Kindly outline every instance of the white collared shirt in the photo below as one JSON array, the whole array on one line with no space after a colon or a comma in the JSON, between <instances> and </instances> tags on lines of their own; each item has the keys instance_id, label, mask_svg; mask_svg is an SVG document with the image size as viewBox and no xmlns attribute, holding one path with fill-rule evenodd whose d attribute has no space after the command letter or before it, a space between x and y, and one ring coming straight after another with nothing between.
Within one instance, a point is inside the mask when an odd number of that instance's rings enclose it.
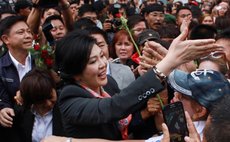
<instances>
[{"instance_id":1,"label":"white collared shirt","mask_svg":"<svg viewBox=\"0 0 230 142\"><path fill-rule=\"evenodd\" d=\"M107 69L106 73L107 75L111 75L110 64L108 60L107 65Z\"/></svg>"},{"instance_id":2,"label":"white collared shirt","mask_svg":"<svg viewBox=\"0 0 230 142\"><path fill-rule=\"evenodd\" d=\"M20 81L21 81L25 74L31 70L32 68L32 64L30 52L26 58L25 63L25 65L22 64L15 59L9 51L9 53L10 57L18 72L19 77Z\"/></svg>"},{"instance_id":3,"label":"white collared shirt","mask_svg":"<svg viewBox=\"0 0 230 142\"><path fill-rule=\"evenodd\" d=\"M53 129L53 117L52 113L53 115L53 110L49 111L48 113L43 116L39 115L36 111L32 109L32 113L35 115L33 128L32 131L32 142L39 142L44 138L52 135Z\"/></svg>"}]
</instances>

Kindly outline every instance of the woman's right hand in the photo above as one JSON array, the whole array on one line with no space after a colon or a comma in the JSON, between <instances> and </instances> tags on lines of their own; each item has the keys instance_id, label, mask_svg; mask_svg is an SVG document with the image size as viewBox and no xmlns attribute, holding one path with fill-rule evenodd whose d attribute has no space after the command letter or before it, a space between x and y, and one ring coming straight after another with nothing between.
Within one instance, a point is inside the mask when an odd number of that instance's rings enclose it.
<instances>
[{"instance_id":1,"label":"woman's right hand","mask_svg":"<svg viewBox=\"0 0 230 142\"><path fill-rule=\"evenodd\" d=\"M163 60L156 65L157 68L167 76L171 71L177 67L182 64L198 58L206 56L212 52L215 51L222 51L223 53L223 48L215 44L215 40L214 39L210 39L190 40L185 40L187 36L188 32L188 29L185 29L178 37L174 39L171 45L165 58L163 58Z\"/></svg>"}]
</instances>

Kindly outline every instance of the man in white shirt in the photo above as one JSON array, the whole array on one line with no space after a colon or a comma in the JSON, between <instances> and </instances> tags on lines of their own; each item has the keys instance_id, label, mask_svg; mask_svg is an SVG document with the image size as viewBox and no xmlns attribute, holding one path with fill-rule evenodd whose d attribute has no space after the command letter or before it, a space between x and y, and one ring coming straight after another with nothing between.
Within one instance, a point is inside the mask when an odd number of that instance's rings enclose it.
<instances>
[{"instance_id":1,"label":"man in white shirt","mask_svg":"<svg viewBox=\"0 0 230 142\"><path fill-rule=\"evenodd\" d=\"M33 41L32 35L30 29L25 21L23 17L17 16L11 16L6 18L0 22L0 35L1 39L4 43L8 49L7 53L4 56L0 58L0 78L1 76L0 83L0 125L4 127L12 127L13 123L14 112L13 107L15 103L14 98L17 90L18 92L20 82L23 77L27 72L31 70L32 66L32 60L30 55L28 49L32 47L32 39Z\"/></svg>"}]
</instances>

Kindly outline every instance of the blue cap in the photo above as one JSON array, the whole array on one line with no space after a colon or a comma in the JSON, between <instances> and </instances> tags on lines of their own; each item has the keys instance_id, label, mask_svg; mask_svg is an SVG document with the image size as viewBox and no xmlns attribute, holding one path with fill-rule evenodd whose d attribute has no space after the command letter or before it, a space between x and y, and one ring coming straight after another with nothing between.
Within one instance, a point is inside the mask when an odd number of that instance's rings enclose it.
<instances>
[{"instance_id":1,"label":"blue cap","mask_svg":"<svg viewBox=\"0 0 230 142\"><path fill-rule=\"evenodd\" d=\"M187 73L179 70L175 70L169 75L168 80L168 81L172 88L173 88L177 91L187 96L189 96L195 100L203 106L210 110L213 103L223 97L221 96L227 95L225 94L230 95L230 84L228 80L226 79L224 75L219 72L211 70L207 70L206 69L202 70L197 70L191 73Z\"/></svg>"}]
</instances>

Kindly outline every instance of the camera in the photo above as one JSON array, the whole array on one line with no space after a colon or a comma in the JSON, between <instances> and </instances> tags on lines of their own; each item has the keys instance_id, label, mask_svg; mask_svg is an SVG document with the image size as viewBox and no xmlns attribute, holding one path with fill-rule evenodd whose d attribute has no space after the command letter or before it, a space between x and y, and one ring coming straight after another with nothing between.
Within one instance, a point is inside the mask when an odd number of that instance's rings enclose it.
<instances>
[{"instance_id":1,"label":"camera","mask_svg":"<svg viewBox=\"0 0 230 142\"><path fill-rule=\"evenodd\" d=\"M40 0L38 4L39 6L39 7L43 8L47 8L56 7L58 6L58 0Z\"/></svg>"},{"instance_id":2,"label":"camera","mask_svg":"<svg viewBox=\"0 0 230 142\"><path fill-rule=\"evenodd\" d=\"M122 26L120 25L122 24L120 19L116 19L116 18L112 20L111 19L111 23L116 27Z\"/></svg>"},{"instance_id":3,"label":"camera","mask_svg":"<svg viewBox=\"0 0 230 142\"><path fill-rule=\"evenodd\" d=\"M50 46L53 46L55 43L55 41L50 31L53 27L54 26L50 23L47 23L42 26L42 30L46 38L46 39Z\"/></svg>"},{"instance_id":4,"label":"camera","mask_svg":"<svg viewBox=\"0 0 230 142\"><path fill-rule=\"evenodd\" d=\"M105 22L110 23L114 26L117 27L121 26L121 24L122 24L120 19L115 19L111 20L105 20Z\"/></svg>"},{"instance_id":5,"label":"camera","mask_svg":"<svg viewBox=\"0 0 230 142\"><path fill-rule=\"evenodd\" d=\"M106 32L116 32L119 26L121 26L121 24L122 24L120 19L117 19L109 20L108 19L104 21L107 23L111 23L111 29L107 29Z\"/></svg>"}]
</instances>

